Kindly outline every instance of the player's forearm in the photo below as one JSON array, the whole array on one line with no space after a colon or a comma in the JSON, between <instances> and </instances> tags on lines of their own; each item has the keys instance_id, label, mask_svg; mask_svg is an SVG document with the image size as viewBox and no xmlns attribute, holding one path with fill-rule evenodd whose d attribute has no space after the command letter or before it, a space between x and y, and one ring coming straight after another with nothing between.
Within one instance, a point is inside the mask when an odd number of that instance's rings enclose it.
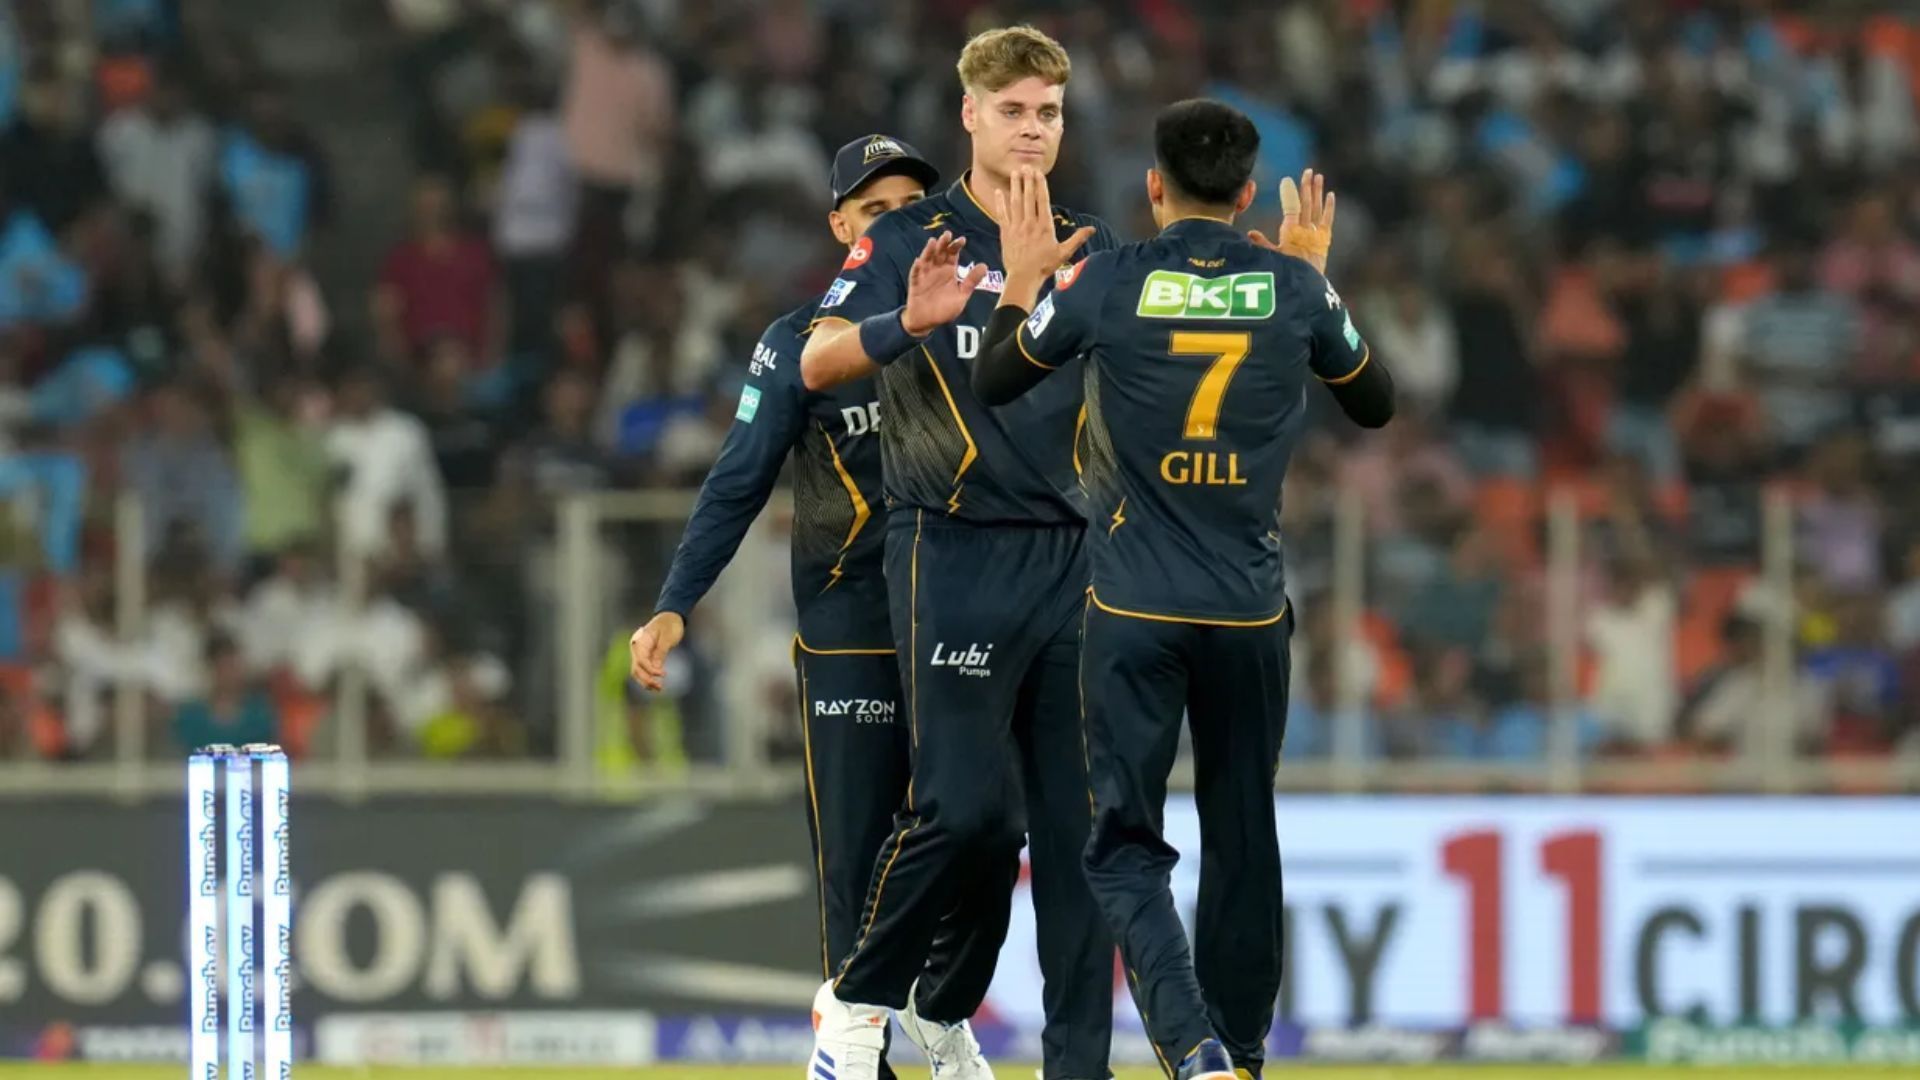
<instances>
[{"instance_id":1,"label":"player's forearm","mask_svg":"<svg viewBox=\"0 0 1920 1080\"><path fill-rule=\"evenodd\" d=\"M1384 363L1369 352L1366 361L1350 378L1337 384L1330 384L1329 389L1346 415L1357 425L1368 428L1380 428L1390 421L1395 411L1395 389L1390 373Z\"/></svg>"},{"instance_id":2,"label":"player's forearm","mask_svg":"<svg viewBox=\"0 0 1920 1080\"><path fill-rule=\"evenodd\" d=\"M880 367L918 348L935 326L909 327L906 323L907 309L903 307L867 318L856 324L835 318L818 322L801 357L802 384L809 390L821 390L876 374Z\"/></svg>"},{"instance_id":3,"label":"player's forearm","mask_svg":"<svg viewBox=\"0 0 1920 1080\"><path fill-rule=\"evenodd\" d=\"M1046 283L1047 276L1030 277L1017 273L1008 276L999 304L1000 307L1012 307L1020 309L1023 314L1033 310Z\"/></svg>"},{"instance_id":4,"label":"player's forearm","mask_svg":"<svg viewBox=\"0 0 1920 1080\"><path fill-rule=\"evenodd\" d=\"M1008 403L1024 394L1048 375L1049 370L1028 359L1020 350L1017 332L1029 314L1027 310L1004 301L995 310L985 331L981 352L974 366L970 382L975 395L986 405L995 406Z\"/></svg>"},{"instance_id":5,"label":"player's forearm","mask_svg":"<svg viewBox=\"0 0 1920 1080\"><path fill-rule=\"evenodd\" d=\"M735 555L746 534L771 495L775 477L768 477L763 485L727 483L716 484L717 472L704 482L654 609L687 616L707 593Z\"/></svg>"},{"instance_id":6,"label":"player's forearm","mask_svg":"<svg viewBox=\"0 0 1920 1080\"><path fill-rule=\"evenodd\" d=\"M872 374L879 367L865 352L861 344L858 325L839 318L827 318L816 323L801 356L800 367L803 385L810 391L820 391Z\"/></svg>"}]
</instances>

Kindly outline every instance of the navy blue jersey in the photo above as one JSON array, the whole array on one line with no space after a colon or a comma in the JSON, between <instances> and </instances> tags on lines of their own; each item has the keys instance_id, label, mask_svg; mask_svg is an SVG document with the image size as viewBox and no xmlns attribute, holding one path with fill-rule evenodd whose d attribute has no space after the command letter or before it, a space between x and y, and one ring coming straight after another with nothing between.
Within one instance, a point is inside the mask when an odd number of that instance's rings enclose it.
<instances>
[{"instance_id":1,"label":"navy blue jersey","mask_svg":"<svg viewBox=\"0 0 1920 1080\"><path fill-rule=\"evenodd\" d=\"M1278 513L1282 482L1302 424L1309 375L1334 384L1351 380L1370 358L1338 294L1308 262L1255 247L1232 225L1204 218L1176 222L1153 240L1091 257L1068 273L1019 328L1016 341L1028 361L1050 369L1086 353L1087 442L1084 479L1090 504L1094 600L1115 613L1201 622L1255 624L1279 618L1286 607Z\"/></svg>"},{"instance_id":2,"label":"navy blue jersey","mask_svg":"<svg viewBox=\"0 0 1920 1080\"><path fill-rule=\"evenodd\" d=\"M958 321L935 330L923 346L889 363L878 377L881 404L887 420L882 439L886 462L884 485L888 506L909 507L981 524L1004 523L1078 524L1084 520L1084 501L1077 482L1074 449L1083 401L1079 380L1058 379L1005 406L989 408L970 389L971 367L981 348L982 332L1005 287L997 224L977 201L964 176L946 191L881 216L866 234L821 303L819 319L839 318L854 322L898 308L905 302L909 268L928 240L947 230L968 242L961 254L960 274L985 261L990 271ZM1115 244L1110 230L1097 219L1055 207L1056 230L1063 239L1084 224L1097 229L1083 251L1108 250Z\"/></svg>"},{"instance_id":3,"label":"navy blue jersey","mask_svg":"<svg viewBox=\"0 0 1920 1080\"><path fill-rule=\"evenodd\" d=\"M818 303L810 302L770 324L756 346L733 424L703 485L658 601L657 610L686 614L707 592L736 551L748 528L765 504L790 453L793 459L794 515L792 546L792 581L802 640L812 650L891 648L891 637L882 565L880 415L873 379L862 379L825 391L806 391L800 377L799 358Z\"/></svg>"}]
</instances>

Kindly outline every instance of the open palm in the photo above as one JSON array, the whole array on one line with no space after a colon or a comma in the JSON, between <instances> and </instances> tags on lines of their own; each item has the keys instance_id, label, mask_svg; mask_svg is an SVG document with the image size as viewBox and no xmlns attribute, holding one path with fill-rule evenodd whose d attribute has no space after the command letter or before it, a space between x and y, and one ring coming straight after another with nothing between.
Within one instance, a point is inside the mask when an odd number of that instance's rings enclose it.
<instances>
[{"instance_id":1,"label":"open palm","mask_svg":"<svg viewBox=\"0 0 1920 1080\"><path fill-rule=\"evenodd\" d=\"M902 326L914 337L923 337L935 328L953 321L963 313L970 297L986 275L988 268L984 263L973 265L964 275L959 272L959 255L966 243L965 238L956 238L948 231L929 241L909 269L907 301L902 316Z\"/></svg>"},{"instance_id":2,"label":"open palm","mask_svg":"<svg viewBox=\"0 0 1920 1080\"><path fill-rule=\"evenodd\" d=\"M1291 177L1282 178L1279 190L1283 214L1281 225L1272 240L1256 230L1248 232L1248 240L1261 247L1304 259L1324 274L1331 244L1336 205L1335 195L1325 190L1324 175L1306 168L1297 186Z\"/></svg>"}]
</instances>

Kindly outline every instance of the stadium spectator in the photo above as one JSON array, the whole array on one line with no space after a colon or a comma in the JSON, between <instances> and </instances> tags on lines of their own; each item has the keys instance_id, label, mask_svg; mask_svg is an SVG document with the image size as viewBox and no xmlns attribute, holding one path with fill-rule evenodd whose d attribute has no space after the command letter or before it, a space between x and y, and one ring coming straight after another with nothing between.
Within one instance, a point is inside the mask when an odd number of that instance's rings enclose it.
<instances>
[{"instance_id":1,"label":"stadium spectator","mask_svg":"<svg viewBox=\"0 0 1920 1080\"><path fill-rule=\"evenodd\" d=\"M427 346L442 338L451 338L465 346L476 371L488 369L500 358L507 312L497 293L497 268L486 241L458 228L453 188L444 176L423 176L414 184L410 238L395 246L386 257L372 301L374 323L383 354L392 363L401 364L419 357Z\"/></svg>"},{"instance_id":2,"label":"stadium spectator","mask_svg":"<svg viewBox=\"0 0 1920 1080\"><path fill-rule=\"evenodd\" d=\"M184 542L207 555L223 572L236 572L245 553L245 517L240 480L230 452L217 429L206 390L198 385L175 383L155 388L147 402L150 421L122 450L120 470L141 500L150 551L158 551L161 545Z\"/></svg>"},{"instance_id":3,"label":"stadium spectator","mask_svg":"<svg viewBox=\"0 0 1920 1080\"><path fill-rule=\"evenodd\" d=\"M390 544L389 525L395 504L410 505L422 548L435 556L446 550L448 524L445 492L426 426L416 417L389 406L383 376L367 367L348 371L336 387L336 418L326 436L327 456L342 474L341 539L349 550L362 557L377 555Z\"/></svg>"},{"instance_id":4,"label":"stadium spectator","mask_svg":"<svg viewBox=\"0 0 1920 1080\"><path fill-rule=\"evenodd\" d=\"M182 702L174 709L170 725L176 745L186 750L212 744L280 743L280 723L273 697L250 678L240 647L231 639L223 636L214 638L207 646L205 663L210 675L204 694Z\"/></svg>"},{"instance_id":5,"label":"stadium spectator","mask_svg":"<svg viewBox=\"0 0 1920 1080\"><path fill-rule=\"evenodd\" d=\"M209 199L216 177L218 142L213 126L189 104L184 86L170 73L162 72L145 102L116 112L102 124L98 138L99 155L117 197L128 207L147 214L154 224L155 251L171 282L183 283L190 279L205 240Z\"/></svg>"},{"instance_id":6,"label":"stadium spectator","mask_svg":"<svg viewBox=\"0 0 1920 1080\"><path fill-rule=\"evenodd\" d=\"M0 491L23 530L0 564L0 599L20 662L76 675L13 702L34 752L59 752L44 717L66 715L73 753L105 752L104 686L152 675L151 633L121 643L104 607L91 622L34 597L75 591L113 556L111 499L141 499L154 558L193 534L228 578L252 561L278 596L277 552L305 552L300 597L331 595L339 559L392 558L396 522L442 596L512 670L509 701L542 710L553 695L550 642L489 637L552 609L551 499L601 483L670 487L700 475L730 414L757 325L829 279L811 159L872 129L917 132L935 161L954 160L952 52L980 5L755 0L744 8L637 0L389 0L403 99L305 112L241 7L115 2L73 21L38 2L0 6ZM1757 639L1721 626L1741 610L1773 616L1788 598L1760 585L1770 492L1794 501L1796 685L1835 679L1872 690L1790 710L1806 746L1885 753L1920 716L1920 633L1907 550L1920 532L1920 334L1920 185L1908 164L1920 146L1911 13L1750 5L1528 3L1490 4L1002 5L994 18L1031 18L1069 43L1076 67L1056 188L1141 237L1147 115L1164 102L1212 90L1255 112L1271 172L1312 162L1340 188L1342 241L1332 258L1364 332L1393 366L1409 408L1375 438L1318 413L1297 455L1282 513L1302 687L1317 656L1364 653L1383 749L1430 750L1405 651L1447 641L1469 653L1469 689L1488 717L1529 707L1521 657L1544 633L1550 495L1572 491L1581 511L1580 624L1620 623L1582 646L1589 708L1641 732L1649 753L1671 734L1702 754L1760 746ZM738 627L779 624L750 588L741 617L708 627L684 706L759 722L778 698L757 672L777 647ZM1318 626L1341 558L1332 517L1351 490L1366 512L1364 641L1335 645ZM661 553L609 530L603 580L610 610L649 586ZM339 357L384 361L398 406L335 369ZM424 176L419 232L394 245L406 183ZM549 387L591 419L584 435L544 422ZM321 147L349 139L354 173L336 197ZM314 55L374 56L380 43L353 27ZM1615 692L1665 684L1697 691L1665 707ZM687 751L716 754L721 724L694 719ZM329 688L339 665L316 643L312 687ZM179 387L217 385L168 424ZM364 300L384 283L383 317L366 327ZM315 642L353 635L316 614ZM1606 582L1633 576L1636 600Z\"/></svg>"}]
</instances>

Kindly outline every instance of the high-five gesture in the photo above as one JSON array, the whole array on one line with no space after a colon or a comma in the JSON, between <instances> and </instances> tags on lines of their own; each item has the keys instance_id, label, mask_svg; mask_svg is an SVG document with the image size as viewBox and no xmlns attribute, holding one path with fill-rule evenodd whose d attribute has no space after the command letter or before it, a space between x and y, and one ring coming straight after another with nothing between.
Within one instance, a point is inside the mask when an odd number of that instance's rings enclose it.
<instances>
[{"instance_id":1,"label":"high-five gesture","mask_svg":"<svg viewBox=\"0 0 1920 1080\"><path fill-rule=\"evenodd\" d=\"M929 240L909 270L907 299L901 318L903 328L914 337L924 337L934 329L953 321L961 315L969 298L986 276L988 268L985 264L974 264L963 276L959 271L959 256L966 243L965 238L954 238L951 232L943 232L936 238Z\"/></svg>"},{"instance_id":2,"label":"high-five gesture","mask_svg":"<svg viewBox=\"0 0 1920 1080\"><path fill-rule=\"evenodd\" d=\"M1072 256L1095 232L1093 227L1081 227L1064 241L1058 240L1046 177L1032 166L1023 166L1011 174L1008 191L996 194L996 211L1000 227L1001 252L1007 279L1003 302L1031 309L1048 277L1071 260Z\"/></svg>"},{"instance_id":3,"label":"high-five gesture","mask_svg":"<svg viewBox=\"0 0 1920 1080\"><path fill-rule=\"evenodd\" d=\"M1292 177L1283 178L1279 185L1283 217L1275 239L1270 239L1257 230L1248 232L1248 239L1259 246L1304 259L1324 274L1331 243L1336 204L1334 193L1325 190L1324 175L1307 168L1303 173L1297 187Z\"/></svg>"}]
</instances>

